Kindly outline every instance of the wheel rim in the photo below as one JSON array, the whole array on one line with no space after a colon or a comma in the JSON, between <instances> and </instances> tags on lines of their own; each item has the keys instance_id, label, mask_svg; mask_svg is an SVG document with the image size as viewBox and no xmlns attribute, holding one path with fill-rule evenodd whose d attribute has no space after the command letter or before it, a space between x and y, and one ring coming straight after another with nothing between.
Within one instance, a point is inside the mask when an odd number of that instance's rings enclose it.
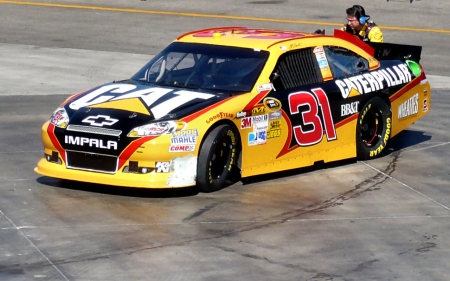
<instances>
[{"instance_id":1,"label":"wheel rim","mask_svg":"<svg viewBox=\"0 0 450 281\"><path fill-rule=\"evenodd\" d=\"M211 175L214 180L216 180L220 178L224 172L225 169L227 169L227 163L229 162L232 145L231 140L229 137L223 137L218 141L216 146L211 157Z\"/></svg>"},{"instance_id":2,"label":"wheel rim","mask_svg":"<svg viewBox=\"0 0 450 281\"><path fill-rule=\"evenodd\" d=\"M381 112L373 110L370 110L364 117L361 123L361 139L364 145L368 147L371 147L377 144L382 137L381 132L383 131L383 127L382 116Z\"/></svg>"}]
</instances>

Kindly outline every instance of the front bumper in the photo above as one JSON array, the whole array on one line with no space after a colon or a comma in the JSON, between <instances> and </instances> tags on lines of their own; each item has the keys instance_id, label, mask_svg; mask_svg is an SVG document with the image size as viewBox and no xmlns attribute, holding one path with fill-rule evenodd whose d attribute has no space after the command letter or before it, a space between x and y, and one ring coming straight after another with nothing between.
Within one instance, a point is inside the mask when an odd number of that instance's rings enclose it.
<instances>
[{"instance_id":1,"label":"front bumper","mask_svg":"<svg viewBox=\"0 0 450 281\"><path fill-rule=\"evenodd\" d=\"M63 149L56 138L51 138L48 129L49 124L47 121L42 128L42 140L44 147L44 156L38 163L35 172L41 175L50 177L85 182L118 186L145 188L172 188L193 186L196 184L197 164L197 155L198 151L197 145L193 151L187 152L169 152L171 135L159 136L158 141L154 140L139 142L139 144L135 149L129 150L129 154L120 158L116 158L112 156L103 157L99 156L97 160L101 162L83 162L90 159L81 158L83 154L93 155L93 153L77 151L67 151ZM78 159L72 158L69 159L69 154L78 154ZM114 158L119 160L114 163Z\"/></svg>"},{"instance_id":2,"label":"front bumper","mask_svg":"<svg viewBox=\"0 0 450 281\"><path fill-rule=\"evenodd\" d=\"M170 166L176 166L170 172L164 173L157 173L156 170L146 174L134 173L119 171L113 174L102 173L96 172L72 169L66 168L65 164L58 164L49 162L43 157L38 163L35 172L41 175L51 177L70 180L85 182L118 186L142 188L172 188L194 186L195 184L195 176L192 175L192 172L184 171L186 165L180 164L180 161L175 160L174 164ZM183 157L185 163L190 162L189 166L197 159L193 156ZM192 167L187 167L188 169L192 169Z\"/></svg>"}]
</instances>

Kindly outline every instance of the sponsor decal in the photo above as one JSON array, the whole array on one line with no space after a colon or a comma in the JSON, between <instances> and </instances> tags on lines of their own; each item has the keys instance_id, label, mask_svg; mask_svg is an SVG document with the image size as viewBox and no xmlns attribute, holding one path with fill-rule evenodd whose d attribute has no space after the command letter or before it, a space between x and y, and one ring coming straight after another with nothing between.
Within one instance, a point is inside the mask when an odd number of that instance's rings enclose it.
<instances>
[{"instance_id":1,"label":"sponsor decal","mask_svg":"<svg viewBox=\"0 0 450 281\"><path fill-rule=\"evenodd\" d=\"M195 150L195 145L171 145L169 148L169 152L191 152Z\"/></svg>"},{"instance_id":2,"label":"sponsor decal","mask_svg":"<svg viewBox=\"0 0 450 281\"><path fill-rule=\"evenodd\" d=\"M269 125L267 120L265 121L257 122L253 122L253 130L258 131L262 130L266 130L268 129L268 125Z\"/></svg>"},{"instance_id":3,"label":"sponsor decal","mask_svg":"<svg viewBox=\"0 0 450 281\"><path fill-rule=\"evenodd\" d=\"M343 98L351 97L357 95L361 94L365 94L384 89L386 84L388 88L390 87L403 84L411 81L411 75L408 68L407 64L400 64L395 66L362 74L356 76L334 81L341 91L341 93Z\"/></svg>"},{"instance_id":4,"label":"sponsor decal","mask_svg":"<svg viewBox=\"0 0 450 281\"><path fill-rule=\"evenodd\" d=\"M251 116L251 113L250 112L242 111L241 112L237 112L236 114L236 118L242 118L246 117Z\"/></svg>"},{"instance_id":5,"label":"sponsor decal","mask_svg":"<svg viewBox=\"0 0 450 281\"><path fill-rule=\"evenodd\" d=\"M359 101L357 101L347 104L342 104L341 107L341 117L346 116L357 113L358 111L358 109Z\"/></svg>"},{"instance_id":6,"label":"sponsor decal","mask_svg":"<svg viewBox=\"0 0 450 281\"><path fill-rule=\"evenodd\" d=\"M92 126L96 126L101 127L104 125L111 126L120 120L109 117L111 116L102 115L98 115L96 116L90 116L82 120L82 122L90 124Z\"/></svg>"},{"instance_id":7,"label":"sponsor decal","mask_svg":"<svg viewBox=\"0 0 450 281\"><path fill-rule=\"evenodd\" d=\"M278 137L281 135L281 129L277 129L275 130L271 130L267 132L267 139Z\"/></svg>"},{"instance_id":8,"label":"sponsor decal","mask_svg":"<svg viewBox=\"0 0 450 281\"><path fill-rule=\"evenodd\" d=\"M253 124L252 126L253 122L252 123L253 118L251 117L245 117L247 118L242 118L241 121L241 129L243 129L252 128Z\"/></svg>"},{"instance_id":9,"label":"sponsor decal","mask_svg":"<svg viewBox=\"0 0 450 281\"><path fill-rule=\"evenodd\" d=\"M253 130L256 131L267 130L268 128L268 116L267 114L265 115L253 116L252 118Z\"/></svg>"},{"instance_id":10,"label":"sponsor decal","mask_svg":"<svg viewBox=\"0 0 450 281\"><path fill-rule=\"evenodd\" d=\"M270 111L277 111L281 109L281 105L282 106L280 101L274 98L265 98L263 101L264 106Z\"/></svg>"},{"instance_id":11,"label":"sponsor decal","mask_svg":"<svg viewBox=\"0 0 450 281\"><path fill-rule=\"evenodd\" d=\"M156 169L156 173L168 173L169 171L170 166L170 162L156 162L155 165Z\"/></svg>"},{"instance_id":12,"label":"sponsor decal","mask_svg":"<svg viewBox=\"0 0 450 281\"><path fill-rule=\"evenodd\" d=\"M249 146L265 144L267 139L267 131L263 130L265 131L257 131L249 133L248 138L248 144Z\"/></svg>"},{"instance_id":13,"label":"sponsor decal","mask_svg":"<svg viewBox=\"0 0 450 281\"><path fill-rule=\"evenodd\" d=\"M268 116L267 114L265 115L254 116L252 117L253 123L264 122L268 121Z\"/></svg>"},{"instance_id":14,"label":"sponsor decal","mask_svg":"<svg viewBox=\"0 0 450 281\"><path fill-rule=\"evenodd\" d=\"M282 113L281 110L277 110L279 111L270 112L269 115L269 120L273 120L280 119L282 117Z\"/></svg>"},{"instance_id":15,"label":"sponsor decal","mask_svg":"<svg viewBox=\"0 0 450 281\"><path fill-rule=\"evenodd\" d=\"M156 119L160 118L177 108L193 100L198 99L206 100L214 97L216 95L204 93L184 90L176 90L156 87L148 88L137 88L137 85L115 83L103 86L84 95L70 103L69 107L74 110L78 110L80 108L107 102L135 98L139 98L148 107L152 107L151 109L152 113ZM158 100L165 100L162 102L158 102ZM165 99L160 98L165 97Z\"/></svg>"},{"instance_id":16,"label":"sponsor decal","mask_svg":"<svg viewBox=\"0 0 450 281\"><path fill-rule=\"evenodd\" d=\"M213 116L206 120L206 123L209 124L209 123L214 121L217 120L224 118L234 118L234 115L231 113L227 113L221 112Z\"/></svg>"},{"instance_id":17,"label":"sponsor decal","mask_svg":"<svg viewBox=\"0 0 450 281\"><path fill-rule=\"evenodd\" d=\"M59 111L55 113L52 117L52 119L55 124L59 122L60 120L64 118L64 115L62 111Z\"/></svg>"},{"instance_id":18,"label":"sponsor decal","mask_svg":"<svg viewBox=\"0 0 450 281\"><path fill-rule=\"evenodd\" d=\"M321 59L319 60L318 61L319 67L321 68L328 67L328 63L326 59Z\"/></svg>"},{"instance_id":19,"label":"sponsor decal","mask_svg":"<svg viewBox=\"0 0 450 281\"><path fill-rule=\"evenodd\" d=\"M173 137L177 137L184 136L182 137L189 136L198 136L198 132L197 129L188 129L186 130L176 131L172 133Z\"/></svg>"},{"instance_id":20,"label":"sponsor decal","mask_svg":"<svg viewBox=\"0 0 450 281\"><path fill-rule=\"evenodd\" d=\"M281 124L281 122L277 120L278 121L271 121L270 124L270 130L271 130L275 129L280 128Z\"/></svg>"},{"instance_id":21,"label":"sponsor decal","mask_svg":"<svg viewBox=\"0 0 450 281\"><path fill-rule=\"evenodd\" d=\"M427 112L428 110L428 103L426 97L423 102L423 112Z\"/></svg>"},{"instance_id":22,"label":"sponsor decal","mask_svg":"<svg viewBox=\"0 0 450 281\"><path fill-rule=\"evenodd\" d=\"M273 88L273 84L272 83L268 83L266 84L258 85L256 88L258 92L259 93L265 91L270 91L275 88Z\"/></svg>"},{"instance_id":23,"label":"sponsor decal","mask_svg":"<svg viewBox=\"0 0 450 281\"><path fill-rule=\"evenodd\" d=\"M172 145L179 144L196 144L197 142L197 137L195 136L187 136L183 137L175 137L171 139L171 143Z\"/></svg>"},{"instance_id":24,"label":"sponsor decal","mask_svg":"<svg viewBox=\"0 0 450 281\"><path fill-rule=\"evenodd\" d=\"M407 100L398 106L398 118L399 120L416 114L418 113L418 104L419 94L416 93L416 94L411 97Z\"/></svg>"},{"instance_id":25,"label":"sponsor decal","mask_svg":"<svg viewBox=\"0 0 450 281\"><path fill-rule=\"evenodd\" d=\"M263 105L257 105L257 107L254 107L252 110L252 115L257 115L264 114L265 112L265 106Z\"/></svg>"},{"instance_id":26,"label":"sponsor decal","mask_svg":"<svg viewBox=\"0 0 450 281\"><path fill-rule=\"evenodd\" d=\"M315 49L314 47L313 53L323 53L324 51L322 47L316 47Z\"/></svg>"},{"instance_id":27,"label":"sponsor decal","mask_svg":"<svg viewBox=\"0 0 450 281\"><path fill-rule=\"evenodd\" d=\"M67 135L65 137L65 143L71 145L83 146L87 146L97 148L105 149L112 150L110 149L117 150L118 146L117 142L115 141L110 141L112 140L105 141L101 139L90 138Z\"/></svg>"},{"instance_id":28,"label":"sponsor decal","mask_svg":"<svg viewBox=\"0 0 450 281\"><path fill-rule=\"evenodd\" d=\"M313 51L314 55L315 54L322 76L324 79L324 81L327 81L332 79L332 76L330 68L324 51L322 47L316 47Z\"/></svg>"}]
</instances>

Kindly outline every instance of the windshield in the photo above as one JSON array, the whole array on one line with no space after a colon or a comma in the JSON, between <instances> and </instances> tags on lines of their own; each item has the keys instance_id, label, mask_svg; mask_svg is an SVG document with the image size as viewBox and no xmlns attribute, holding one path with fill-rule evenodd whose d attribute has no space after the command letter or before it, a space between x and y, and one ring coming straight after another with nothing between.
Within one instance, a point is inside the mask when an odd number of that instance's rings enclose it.
<instances>
[{"instance_id":1,"label":"windshield","mask_svg":"<svg viewBox=\"0 0 450 281\"><path fill-rule=\"evenodd\" d=\"M268 57L269 52L244 48L188 43L174 42L156 56L144 67L130 79L132 80L150 83L162 86L182 87L200 89L207 89L227 91L240 91L249 92L254 85Z\"/></svg>"}]
</instances>

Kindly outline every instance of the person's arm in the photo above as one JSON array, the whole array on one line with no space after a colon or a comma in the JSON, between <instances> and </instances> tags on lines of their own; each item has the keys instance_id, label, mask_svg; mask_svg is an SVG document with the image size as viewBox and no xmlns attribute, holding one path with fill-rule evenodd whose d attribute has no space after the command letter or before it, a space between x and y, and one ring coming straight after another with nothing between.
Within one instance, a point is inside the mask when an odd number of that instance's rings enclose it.
<instances>
[{"instance_id":1,"label":"person's arm","mask_svg":"<svg viewBox=\"0 0 450 281\"><path fill-rule=\"evenodd\" d=\"M370 42L383 42L383 35L381 30L378 26L374 26L370 31L368 35L368 38Z\"/></svg>"}]
</instances>

